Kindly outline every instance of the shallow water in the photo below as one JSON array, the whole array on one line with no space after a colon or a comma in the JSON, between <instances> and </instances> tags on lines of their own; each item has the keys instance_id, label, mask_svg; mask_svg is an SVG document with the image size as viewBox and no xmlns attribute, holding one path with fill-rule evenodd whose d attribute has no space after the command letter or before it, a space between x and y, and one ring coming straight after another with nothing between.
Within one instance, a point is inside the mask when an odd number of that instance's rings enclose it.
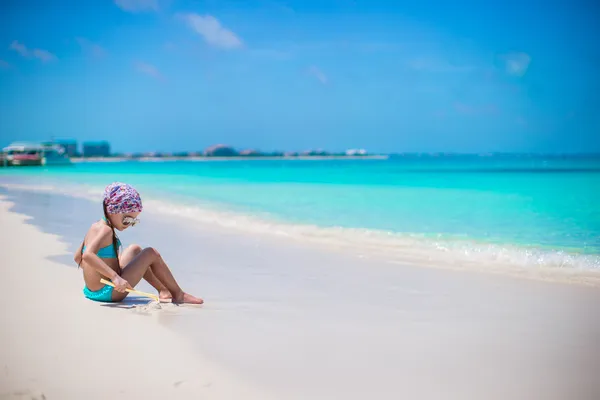
<instances>
[{"instance_id":1,"label":"shallow water","mask_svg":"<svg viewBox=\"0 0 600 400\"><path fill-rule=\"evenodd\" d=\"M145 203L157 210L199 221L209 221L251 232L271 232L350 247L361 245L371 252L406 261L469 263L481 266L500 264L528 268L541 266L580 269L600 269L600 208L596 205L600 192L600 157L495 156L491 157L443 156L409 156L384 160L271 161L82 163L66 168L13 168L0 170L0 184L20 184L99 199L104 185L116 180L132 183L142 192Z\"/></svg>"}]
</instances>

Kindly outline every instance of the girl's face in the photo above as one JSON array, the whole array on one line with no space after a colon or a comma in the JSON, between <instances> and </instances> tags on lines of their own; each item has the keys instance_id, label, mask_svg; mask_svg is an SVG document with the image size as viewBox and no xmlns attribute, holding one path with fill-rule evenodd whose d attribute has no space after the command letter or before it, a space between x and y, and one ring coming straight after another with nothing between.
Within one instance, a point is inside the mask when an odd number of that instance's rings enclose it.
<instances>
[{"instance_id":1,"label":"girl's face","mask_svg":"<svg viewBox=\"0 0 600 400\"><path fill-rule=\"evenodd\" d=\"M138 218L137 218L141 212L134 212L130 213L122 213L109 215L110 221L113 227L119 231L122 231L126 229L131 226L133 226L140 222Z\"/></svg>"}]
</instances>

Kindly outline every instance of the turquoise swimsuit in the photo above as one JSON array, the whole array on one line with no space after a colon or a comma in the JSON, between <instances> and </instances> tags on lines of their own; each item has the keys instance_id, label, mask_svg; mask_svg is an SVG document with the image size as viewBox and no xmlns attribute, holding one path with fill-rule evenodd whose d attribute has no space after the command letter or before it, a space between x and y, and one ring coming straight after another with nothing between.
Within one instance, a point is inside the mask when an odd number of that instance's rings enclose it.
<instances>
[{"instance_id":1,"label":"turquoise swimsuit","mask_svg":"<svg viewBox=\"0 0 600 400\"><path fill-rule=\"evenodd\" d=\"M83 290L84 296L89 299L96 301L105 302L112 302L112 294L114 287L107 285L97 291L92 291L87 288L87 285ZM116 253L112 242L110 245L100 249L96 254L101 258L116 258ZM121 242L117 237L117 248L121 248ZM85 245L82 250L83 252L85 249Z\"/></svg>"}]
</instances>

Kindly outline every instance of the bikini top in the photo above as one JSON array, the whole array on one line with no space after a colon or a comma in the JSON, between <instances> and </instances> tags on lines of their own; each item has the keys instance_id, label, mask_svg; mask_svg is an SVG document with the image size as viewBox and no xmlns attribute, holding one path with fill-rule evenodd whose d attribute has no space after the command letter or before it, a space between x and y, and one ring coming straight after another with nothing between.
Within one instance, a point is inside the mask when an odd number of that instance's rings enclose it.
<instances>
[{"instance_id":1,"label":"bikini top","mask_svg":"<svg viewBox=\"0 0 600 400\"><path fill-rule=\"evenodd\" d=\"M98 250L97 255L101 258L117 258L118 250L121 246L121 242L119 238L117 238L117 247L116 251L115 251L113 243L109 245ZM85 251L86 246L84 245L83 249L82 247L82 252ZM107 221L105 217L101 218L105 221Z\"/></svg>"},{"instance_id":2,"label":"bikini top","mask_svg":"<svg viewBox=\"0 0 600 400\"><path fill-rule=\"evenodd\" d=\"M118 248L122 247L121 246L121 242L117 237L117 250L116 252L112 243L109 245L98 250L97 255L101 258L117 258L116 254L118 254ZM81 251L85 251L86 246L85 245Z\"/></svg>"}]
</instances>

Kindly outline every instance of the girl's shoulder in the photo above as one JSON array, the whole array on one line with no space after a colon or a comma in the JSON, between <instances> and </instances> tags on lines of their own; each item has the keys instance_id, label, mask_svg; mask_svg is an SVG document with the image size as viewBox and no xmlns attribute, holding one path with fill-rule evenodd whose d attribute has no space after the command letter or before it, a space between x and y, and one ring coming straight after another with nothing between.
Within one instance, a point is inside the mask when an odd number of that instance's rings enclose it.
<instances>
[{"instance_id":1,"label":"girl's shoulder","mask_svg":"<svg viewBox=\"0 0 600 400\"><path fill-rule=\"evenodd\" d=\"M112 229L104 223L99 221L92 223L85 236L85 241L90 241L94 239L98 240L109 239L109 237L112 242Z\"/></svg>"}]
</instances>

